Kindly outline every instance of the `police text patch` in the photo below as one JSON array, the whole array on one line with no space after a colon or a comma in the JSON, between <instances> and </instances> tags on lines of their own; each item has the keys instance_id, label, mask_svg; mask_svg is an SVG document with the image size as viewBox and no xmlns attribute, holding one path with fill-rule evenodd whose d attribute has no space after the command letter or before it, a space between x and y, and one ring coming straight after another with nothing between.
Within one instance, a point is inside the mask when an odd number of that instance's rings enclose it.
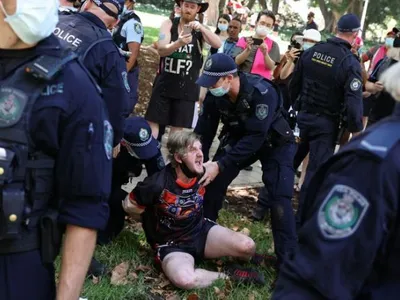
<instances>
[{"instance_id":1,"label":"police text patch","mask_svg":"<svg viewBox=\"0 0 400 300\"><path fill-rule=\"evenodd\" d=\"M351 90L354 91L358 91L362 86L362 84L360 80L356 78L354 78L351 83L350 86Z\"/></svg>"},{"instance_id":2,"label":"police text patch","mask_svg":"<svg viewBox=\"0 0 400 300\"><path fill-rule=\"evenodd\" d=\"M369 206L368 202L364 196L354 189L345 185L335 185L324 200L318 212L318 225L324 237L328 239L342 239L351 236L357 229L361 223Z\"/></svg>"},{"instance_id":3,"label":"police text patch","mask_svg":"<svg viewBox=\"0 0 400 300\"><path fill-rule=\"evenodd\" d=\"M256 116L259 120L263 120L267 117L269 112L269 108L268 105L264 104L258 104L256 107Z\"/></svg>"}]
</instances>

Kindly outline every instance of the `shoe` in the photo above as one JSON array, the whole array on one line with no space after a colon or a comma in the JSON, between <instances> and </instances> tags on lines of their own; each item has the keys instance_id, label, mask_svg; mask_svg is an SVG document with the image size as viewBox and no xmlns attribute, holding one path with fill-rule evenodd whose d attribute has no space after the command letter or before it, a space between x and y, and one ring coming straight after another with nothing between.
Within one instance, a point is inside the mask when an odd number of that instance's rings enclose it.
<instances>
[{"instance_id":1,"label":"shoe","mask_svg":"<svg viewBox=\"0 0 400 300\"><path fill-rule=\"evenodd\" d=\"M93 276L98 277L106 275L108 273L106 265L103 264L98 261L94 258L92 258L87 274L87 276Z\"/></svg>"},{"instance_id":2,"label":"shoe","mask_svg":"<svg viewBox=\"0 0 400 300\"><path fill-rule=\"evenodd\" d=\"M233 265L225 267L224 272L226 274L230 277L231 280L242 283L247 284L252 284L265 285L266 283L263 274L254 269L250 268L244 268L240 266L236 265Z\"/></svg>"},{"instance_id":3,"label":"shoe","mask_svg":"<svg viewBox=\"0 0 400 300\"><path fill-rule=\"evenodd\" d=\"M253 209L251 218L255 221L262 221L264 218L267 212L267 208L265 208L259 205L258 205Z\"/></svg>"},{"instance_id":4,"label":"shoe","mask_svg":"<svg viewBox=\"0 0 400 300\"><path fill-rule=\"evenodd\" d=\"M253 170L253 166L251 165L246 167L243 169L247 171L252 171Z\"/></svg>"},{"instance_id":5,"label":"shoe","mask_svg":"<svg viewBox=\"0 0 400 300\"><path fill-rule=\"evenodd\" d=\"M273 268L276 270L278 270L278 261L276 257L271 255L266 255L257 253L251 258L250 262L251 264L259 266L260 265L264 265L264 266Z\"/></svg>"}]
</instances>

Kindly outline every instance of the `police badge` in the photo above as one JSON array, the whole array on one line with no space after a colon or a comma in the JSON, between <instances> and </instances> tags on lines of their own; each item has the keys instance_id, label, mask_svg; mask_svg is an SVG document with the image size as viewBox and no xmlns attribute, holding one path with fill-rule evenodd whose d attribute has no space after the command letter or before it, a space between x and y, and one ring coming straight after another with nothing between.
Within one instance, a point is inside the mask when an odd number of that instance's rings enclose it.
<instances>
[{"instance_id":1,"label":"police badge","mask_svg":"<svg viewBox=\"0 0 400 300\"><path fill-rule=\"evenodd\" d=\"M111 125L109 121L105 119L104 124L104 147L106 155L109 161L112 157L113 151L113 130Z\"/></svg>"},{"instance_id":2,"label":"police badge","mask_svg":"<svg viewBox=\"0 0 400 300\"><path fill-rule=\"evenodd\" d=\"M318 214L318 225L324 237L328 239L342 239L351 236L357 229L361 223L369 206L368 202L364 196L354 189L345 185L335 185L325 199L320 207Z\"/></svg>"},{"instance_id":3,"label":"police badge","mask_svg":"<svg viewBox=\"0 0 400 300\"><path fill-rule=\"evenodd\" d=\"M142 35L142 27L140 23L137 23L134 25L134 29L136 33L140 35L141 33Z\"/></svg>"},{"instance_id":4,"label":"police badge","mask_svg":"<svg viewBox=\"0 0 400 300\"><path fill-rule=\"evenodd\" d=\"M354 78L351 83L350 86L351 90L354 91L358 91L362 86L362 84L360 80L356 78Z\"/></svg>"},{"instance_id":5,"label":"police badge","mask_svg":"<svg viewBox=\"0 0 400 300\"><path fill-rule=\"evenodd\" d=\"M268 105L264 104L259 104L256 106L256 110L255 112L256 116L259 120L263 120L267 117L269 112L269 108Z\"/></svg>"},{"instance_id":6,"label":"police badge","mask_svg":"<svg viewBox=\"0 0 400 300\"><path fill-rule=\"evenodd\" d=\"M128 93L130 93L131 90L129 84L128 79L128 75L126 71L124 71L120 74L122 75L124 85Z\"/></svg>"},{"instance_id":7,"label":"police badge","mask_svg":"<svg viewBox=\"0 0 400 300\"><path fill-rule=\"evenodd\" d=\"M146 129L142 128L141 128L139 132L139 137L142 142L144 142L148 140L149 138L149 133Z\"/></svg>"},{"instance_id":8,"label":"police badge","mask_svg":"<svg viewBox=\"0 0 400 300\"><path fill-rule=\"evenodd\" d=\"M205 65L205 69L209 70L211 68L212 64L212 59L210 58L206 61Z\"/></svg>"},{"instance_id":9,"label":"police badge","mask_svg":"<svg viewBox=\"0 0 400 300\"><path fill-rule=\"evenodd\" d=\"M21 91L11 88L4 87L0 89L0 127L8 127L12 126L17 123L20 119L23 113L26 104L28 100L28 96Z\"/></svg>"}]
</instances>

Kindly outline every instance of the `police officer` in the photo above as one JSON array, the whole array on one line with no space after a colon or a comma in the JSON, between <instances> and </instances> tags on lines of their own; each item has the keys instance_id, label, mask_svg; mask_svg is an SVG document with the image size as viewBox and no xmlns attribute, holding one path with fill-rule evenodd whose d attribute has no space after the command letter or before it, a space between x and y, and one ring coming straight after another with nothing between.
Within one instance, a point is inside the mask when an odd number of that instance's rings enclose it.
<instances>
[{"instance_id":1,"label":"police officer","mask_svg":"<svg viewBox=\"0 0 400 300\"><path fill-rule=\"evenodd\" d=\"M54 31L54 35L60 39L62 45L76 52L101 88L109 113L111 123L114 129L114 147L119 143L123 135L123 130L124 120L130 112L128 106L130 89L125 62L107 29L113 28L118 22L118 16L122 13L123 7L121 0L87 0L81 7L81 13L60 16L59 23Z\"/></svg>"},{"instance_id":2,"label":"police officer","mask_svg":"<svg viewBox=\"0 0 400 300\"><path fill-rule=\"evenodd\" d=\"M351 46L356 40L360 27L360 22L357 16L350 14L346 14L339 19L337 26L337 33L336 37L328 39L327 42L320 43L303 53L296 66L290 86L291 95L292 99L297 99L296 108L299 112L297 118L300 131L301 144L299 148L309 148L310 157L303 188L307 188L307 183L319 165L328 159L334 152L338 135L346 129L353 134L359 132L363 129L362 122L362 81L360 64L351 51ZM305 158L296 156L295 166ZM301 151L305 154L309 151Z\"/></svg>"},{"instance_id":3,"label":"police officer","mask_svg":"<svg viewBox=\"0 0 400 300\"><path fill-rule=\"evenodd\" d=\"M138 59L140 51L140 47L144 39L144 30L139 16L134 12L135 0L125 0L125 9L120 17L120 21L114 31L113 38L118 47L125 51L130 52L130 54L126 66L128 74L128 80L131 88L129 108L129 111L132 112L138 100L139 70Z\"/></svg>"},{"instance_id":4,"label":"police officer","mask_svg":"<svg viewBox=\"0 0 400 300\"><path fill-rule=\"evenodd\" d=\"M299 232L299 250L286 260L282 266L276 288L272 300L287 299L306 300L327 299L340 299L373 300L382 299L393 300L399 298L400 276L399 272L400 258L400 193L400 162L399 157L400 145L400 62L388 69L381 79L385 87L398 102L393 116L367 129L365 133L351 141L319 168L304 195L305 201L303 212L302 226Z\"/></svg>"},{"instance_id":5,"label":"police officer","mask_svg":"<svg viewBox=\"0 0 400 300\"><path fill-rule=\"evenodd\" d=\"M121 142L121 149L118 155L113 162L112 189L109 201L110 215L106 229L98 233L98 244L105 245L111 242L123 229L126 214L121 204L122 200L126 198L127 192L121 188L121 185L128 183L131 177L139 177L143 169L143 165L145 165L148 176L162 170L165 166L158 141L152 137L150 126L143 117L130 117L125 120L124 133L124 137ZM107 270L105 266L93 258L89 270L89 275L99 276L105 274Z\"/></svg>"},{"instance_id":6,"label":"police officer","mask_svg":"<svg viewBox=\"0 0 400 300\"><path fill-rule=\"evenodd\" d=\"M55 275L53 261L59 252L62 236L65 232L57 294L57 299L78 299L95 246L97 230L104 228L108 215L107 201L111 185L112 129L106 115L106 108L98 90L85 68L78 62L74 53L62 49L57 38L51 35L58 21L58 0L41 1L1 0L0 5L0 182L1 190L0 219L0 299L17 300L21 299L44 300L56 300Z\"/></svg>"},{"instance_id":7,"label":"police officer","mask_svg":"<svg viewBox=\"0 0 400 300\"><path fill-rule=\"evenodd\" d=\"M262 178L268 192L271 209L272 226L278 263L282 262L284 254L295 246L296 242L295 224L291 203L292 189L294 181L293 159L296 149L293 133L281 112L282 102L273 83L257 75L238 73L236 65L232 58L224 54L214 54L206 61L204 71L196 84L209 89L204 102L195 131L202 136L203 151L208 158L209 149L218 126L220 119L224 125L220 137L220 146L212 162L205 163L206 172L200 181L207 186L204 202L205 217L215 221L229 185L243 168L260 159L263 172Z\"/></svg>"}]
</instances>

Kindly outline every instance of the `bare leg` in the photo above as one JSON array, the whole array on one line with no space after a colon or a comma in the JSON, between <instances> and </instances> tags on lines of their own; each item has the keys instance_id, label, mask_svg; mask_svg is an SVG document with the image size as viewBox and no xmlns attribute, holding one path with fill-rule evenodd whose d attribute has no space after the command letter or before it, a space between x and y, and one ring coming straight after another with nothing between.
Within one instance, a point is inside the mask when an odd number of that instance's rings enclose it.
<instances>
[{"instance_id":1,"label":"bare leg","mask_svg":"<svg viewBox=\"0 0 400 300\"><path fill-rule=\"evenodd\" d=\"M162 260L162 268L164 272L167 277L175 286L179 288L188 290L189 289L202 288L210 286L215 280L222 278L224 279L228 277L225 274L216 272L209 271L202 269L194 269L194 258L189 254L181 252L174 252L169 254Z\"/></svg>"},{"instance_id":2,"label":"bare leg","mask_svg":"<svg viewBox=\"0 0 400 300\"><path fill-rule=\"evenodd\" d=\"M149 121L147 121L152 131L152 134L153 138L157 139L158 138L159 130L159 124Z\"/></svg>"},{"instance_id":3,"label":"bare leg","mask_svg":"<svg viewBox=\"0 0 400 300\"><path fill-rule=\"evenodd\" d=\"M308 166L309 158L309 154L307 154L307 155L303 161L301 173L301 175L299 179L298 186L299 192L301 188L301 187L304 182L304 180L306 175L306 171Z\"/></svg>"},{"instance_id":4,"label":"bare leg","mask_svg":"<svg viewBox=\"0 0 400 300\"><path fill-rule=\"evenodd\" d=\"M255 253L255 244L253 240L249 237L245 235L231 230L222 226L216 225L211 228L207 236L206 244L205 249L205 258L217 258L225 256L229 256L243 259L244 260L249 260Z\"/></svg>"}]
</instances>

